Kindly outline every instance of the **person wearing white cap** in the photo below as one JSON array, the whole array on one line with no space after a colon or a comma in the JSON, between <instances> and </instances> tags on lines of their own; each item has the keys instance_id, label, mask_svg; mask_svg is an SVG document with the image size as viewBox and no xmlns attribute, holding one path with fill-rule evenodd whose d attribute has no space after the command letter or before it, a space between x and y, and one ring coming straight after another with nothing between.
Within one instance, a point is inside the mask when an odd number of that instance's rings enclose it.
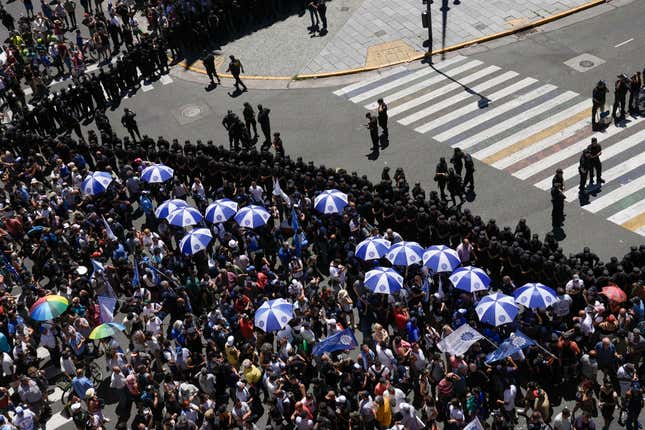
<instances>
[{"instance_id":1,"label":"person wearing white cap","mask_svg":"<svg viewBox=\"0 0 645 430\"><path fill-rule=\"evenodd\" d=\"M37 423L37 418L35 413L28 407L17 406L15 409L15 415L13 420L14 425L20 430L35 430Z\"/></svg>"}]
</instances>

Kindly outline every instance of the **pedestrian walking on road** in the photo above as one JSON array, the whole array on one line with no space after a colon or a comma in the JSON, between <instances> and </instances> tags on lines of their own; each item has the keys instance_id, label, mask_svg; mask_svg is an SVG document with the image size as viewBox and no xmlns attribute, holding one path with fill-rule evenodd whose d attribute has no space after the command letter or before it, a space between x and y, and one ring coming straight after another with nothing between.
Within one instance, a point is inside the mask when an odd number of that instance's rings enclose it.
<instances>
[{"instance_id":1,"label":"pedestrian walking on road","mask_svg":"<svg viewBox=\"0 0 645 430\"><path fill-rule=\"evenodd\" d=\"M269 112L270 114L270 109L264 107L259 103L257 107L258 109L257 122L260 124L261 130L264 136L264 141L262 145L261 144L261 149L268 150L271 144L271 130Z\"/></svg>"},{"instance_id":2,"label":"pedestrian walking on road","mask_svg":"<svg viewBox=\"0 0 645 430\"><path fill-rule=\"evenodd\" d=\"M372 152L379 152L379 132L377 120L372 114L368 112L365 116L369 122L365 126L369 130L372 143Z\"/></svg>"},{"instance_id":3,"label":"pedestrian walking on road","mask_svg":"<svg viewBox=\"0 0 645 430\"><path fill-rule=\"evenodd\" d=\"M640 72L636 72L631 78L629 84L629 91L630 93L628 103L628 109L631 114L639 114L639 98L641 87L641 79Z\"/></svg>"},{"instance_id":4,"label":"pedestrian walking on road","mask_svg":"<svg viewBox=\"0 0 645 430\"><path fill-rule=\"evenodd\" d=\"M552 211L552 226L554 230L558 228L563 226L565 217L564 212L564 203L565 199L564 188L563 183L555 182L551 189Z\"/></svg>"},{"instance_id":5,"label":"pedestrian walking on road","mask_svg":"<svg viewBox=\"0 0 645 430\"><path fill-rule=\"evenodd\" d=\"M203 53L202 62L210 80L210 87L215 86L214 78L217 79L217 83L221 85L221 81L216 70L215 61L213 53L205 50Z\"/></svg>"},{"instance_id":6,"label":"pedestrian walking on road","mask_svg":"<svg viewBox=\"0 0 645 430\"><path fill-rule=\"evenodd\" d=\"M469 192L474 192L474 171L475 173L474 163L470 154L464 152L464 163L465 173L463 183L464 190L466 190Z\"/></svg>"},{"instance_id":7,"label":"pedestrian walking on road","mask_svg":"<svg viewBox=\"0 0 645 430\"><path fill-rule=\"evenodd\" d=\"M434 178L434 181L437 182L440 192L440 196L443 201L447 200L445 190L448 178L448 165L444 157L441 157L439 162L436 167Z\"/></svg>"},{"instance_id":8,"label":"pedestrian walking on road","mask_svg":"<svg viewBox=\"0 0 645 430\"><path fill-rule=\"evenodd\" d=\"M308 29L310 33L314 33L318 30L319 22L318 12L316 8L316 0L312 0L307 4L307 8L310 16L311 21L311 25Z\"/></svg>"},{"instance_id":9,"label":"pedestrian walking on road","mask_svg":"<svg viewBox=\"0 0 645 430\"><path fill-rule=\"evenodd\" d=\"M591 139L591 143L588 147L590 154L590 185L594 184L593 183L594 171L596 178L596 183L599 185L605 182L601 177L602 175L602 165L599 157L602 153L602 148L595 137Z\"/></svg>"},{"instance_id":10,"label":"pedestrian walking on road","mask_svg":"<svg viewBox=\"0 0 645 430\"><path fill-rule=\"evenodd\" d=\"M585 149L581 155L579 162L579 166L578 169L580 177L579 189L579 193L583 193L585 189L589 171L591 167L591 154L589 150Z\"/></svg>"},{"instance_id":11,"label":"pedestrian walking on road","mask_svg":"<svg viewBox=\"0 0 645 430\"><path fill-rule=\"evenodd\" d=\"M244 89L241 91L248 91L246 85L241 81L240 76L241 73L244 73L244 69L242 64L240 60L235 58L233 55L230 55L230 62L228 67L227 72L230 72L233 77L235 81L234 85L239 92L240 90L240 86Z\"/></svg>"},{"instance_id":12,"label":"pedestrian walking on road","mask_svg":"<svg viewBox=\"0 0 645 430\"><path fill-rule=\"evenodd\" d=\"M243 106L243 115L247 131L248 131L249 136L253 128L254 138L256 141L258 137L257 128L257 124L255 118L255 112L249 102L245 102Z\"/></svg>"},{"instance_id":13,"label":"pedestrian walking on road","mask_svg":"<svg viewBox=\"0 0 645 430\"><path fill-rule=\"evenodd\" d=\"M121 123L127 130L131 137L133 142L141 140L141 136L138 127L137 121L135 120L136 114L132 111L126 108L124 110L124 114L121 119ZM134 137L136 133L136 138Z\"/></svg>"},{"instance_id":14,"label":"pedestrian walking on road","mask_svg":"<svg viewBox=\"0 0 645 430\"><path fill-rule=\"evenodd\" d=\"M319 31L319 35L322 36L326 34L327 32L327 24L326 11L327 9L326 4L326 0L316 0L315 4L316 10L320 18L320 22L322 23L322 27Z\"/></svg>"},{"instance_id":15,"label":"pedestrian walking on road","mask_svg":"<svg viewBox=\"0 0 645 430\"><path fill-rule=\"evenodd\" d=\"M618 78L615 83L614 102L613 107L612 116L616 122L622 121L625 119L626 109L625 110L626 102L626 97L628 89L628 77L624 74L620 74ZM617 116L618 109L620 109L620 116Z\"/></svg>"},{"instance_id":16,"label":"pedestrian walking on road","mask_svg":"<svg viewBox=\"0 0 645 430\"><path fill-rule=\"evenodd\" d=\"M222 121L222 124L228 133L229 141L229 150L239 150L240 141L239 130L239 125L241 121L237 115L230 110L229 110L226 115Z\"/></svg>"},{"instance_id":17,"label":"pedestrian walking on road","mask_svg":"<svg viewBox=\"0 0 645 430\"><path fill-rule=\"evenodd\" d=\"M464 154L460 148L454 148L453 156L450 160L450 164L452 164L454 169L457 174L457 175L461 176L461 173L463 169L464 161Z\"/></svg>"},{"instance_id":18,"label":"pedestrian walking on road","mask_svg":"<svg viewBox=\"0 0 645 430\"><path fill-rule=\"evenodd\" d=\"M592 100L593 104L592 111L592 129L595 131L599 129L598 119L597 116L603 114L606 101L606 95L608 91L605 81L601 80L597 84L592 93Z\"/></svg>"},{"instance_id":19,"label":"pedestrian walking on road","mask_svg":"<svg viewBox=\"0 0 645 430\"><path fill-rule=\"evenodd\" d=\"M386 141L388 140L389 136L388 123L388 119L387 106L382 98L377 99L378 106L377 111L378 125L383 129L383 135Z\"/></svg>"},{"instance_id":20,"label":"pedestrian walking on road","mask_svg":"<svg viewBox=\"0 0 645 430\"><path fill-rule=\"evenodd\" d=\"M448 168L447 186L453 206L457 205L455 197L459 197L460 205L464 203L463 194L463 187L461 177L453 168Z\"/></svg>"}]
</instances>

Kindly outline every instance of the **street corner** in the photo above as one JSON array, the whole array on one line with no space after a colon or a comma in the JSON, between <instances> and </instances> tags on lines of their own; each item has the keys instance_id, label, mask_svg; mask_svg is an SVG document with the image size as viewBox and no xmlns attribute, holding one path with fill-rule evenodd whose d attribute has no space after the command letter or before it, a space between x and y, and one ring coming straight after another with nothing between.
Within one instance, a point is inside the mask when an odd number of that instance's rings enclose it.
<instances>
[{"instance_id":1,"label":"street corner","mask_svg":"<svg viewBox=\"0 0 645 430\"><path fill-rule=\"evenodd\" d=\"M368 47L365 62L365 67L380 67L388 65L410 61L417 58L423 53L417 50L403 40L397 40L389 42L373 45Z\"/></svg>"}]
</instances>

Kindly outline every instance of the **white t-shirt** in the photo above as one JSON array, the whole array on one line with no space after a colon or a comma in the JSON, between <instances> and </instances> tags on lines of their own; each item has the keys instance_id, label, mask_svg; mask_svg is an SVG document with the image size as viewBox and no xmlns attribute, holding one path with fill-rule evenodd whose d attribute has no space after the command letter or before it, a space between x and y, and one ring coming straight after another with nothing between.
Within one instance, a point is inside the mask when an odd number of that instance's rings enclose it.
<instances>
[{"instance_id":1,"label":"white t-shirt","mask_svg":"<svg viewBox=\"0 0 645 430\"><path fill-rule=\"evenodd\" d=\"M554 418L553 425L553 430L571 430L572 428L571 422L571 418L564 418L562 412L561 412Z\"/></svg>"},{"instance_id":2,"label":"white t-shirt","mask_svg":"<svg viewBox=\"0 0 645 430\"><path fill-rule=\"evenodd\" d=\"M517 389L515 385L511 384L508 388L506 388L503 395L504 399L504 407L505 411L509 412L515 410L515 402L517 394Z\"/></svg>"},{"instance_id":3,"label":"white t-shirt","mask_svg":"<svg viewBox=\"0 0 645 430\"><path fill-rule=\"evenodd\" d=\"M21 415L16 414L13 420L14 424L21 430L31 430L35 429L35 424L34 419L36 414L29 409L25 409Z\"/></svg>"}]
</instances>

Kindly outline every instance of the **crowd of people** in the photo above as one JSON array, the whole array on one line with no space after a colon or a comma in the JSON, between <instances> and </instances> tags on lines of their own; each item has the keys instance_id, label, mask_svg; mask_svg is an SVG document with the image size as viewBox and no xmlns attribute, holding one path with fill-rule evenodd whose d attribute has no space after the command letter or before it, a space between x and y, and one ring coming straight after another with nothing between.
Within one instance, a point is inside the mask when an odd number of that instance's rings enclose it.
<instances>
[{"instance_id":1,"label":"crowd of people","mask_svg":"<svg viewBox=\"0 0 645 430\"><path fill-rule=\"evenodd\" d=\"M270 150L216 146L212 141L191 143L144 136L136 143L105 132L86 141L67 134L54 139L23 127L10 125L1 136L4 193L0 237L3 297L0 313L0 330L7 340L1 367L8 387L0 404L4 424L26 430L46 426L48 382L37 357L37 346L46 347L52 364L71 379L74 392L65 410L80 428L108 428L101 393L108 389L118 398L116 427L180 429L255 428L256 421L274 429L380 429L461 428L476 417L492 429L514 428L522 406L530 428L591 429L618 419L634 430L642 405L644 298L645 246L633 247L626 256L603 262L589 249L566 256L550 232L542 239L521 219L515 228L500 226L448 201L436 191L426 192L418 182L411 188L403 170L385 168L377 184L354 172L335 170ZM509 293L526 282L541 282L558 290L561 305L543 310L525 309L513 323L495 328L480 322L473 309L478 296L453 288L444 273L436 274L419 265L396 269L405 277L403 289L396 295L372 294L363 284L364 273L376 264L390 266L387 260L365 262L355 256L355 246L362 240L377 234L393 243L412 239L422 245L445 244L457 250L463 265L482 267L492 278L491 290ZM206 224L216 238L205 250L188 257L178 249L185 230L155 216L155 207L168 199L188 199L202 211L211 200L226 197L241 205L264 205L272 216L264 227L243 229L233 219L221 224ZM495 348L482 341L462 355L441 354L436 343L466 322L498 344L517 328L540 344L501 362L485 364L485 354ZM279 332L266 333L254 326L254 312L266 299L283 298L293 303L295 318ZM101 321L98 296L118 298L117 321L123 321L127 335L94 342L87 336ZM359 351L312 356L312 348L322 339L349 327L362 341ZM59 318L40 323L30 318L29 308L39 297L56 293L69 298L70 308ZM311 208L316 193L332 187L348 194L349 204L340 215L322 215ZM108 171L114 179L106 192L90 196L79 189L89 171ZM149 163L163 163L174 168L174 179L161 184L148 184L138 176ZM108 378L98 387L85 375L89 358L105 353ZM610 301L599 291L611 282L626 292L630 300L620 303ZM552 410L564 400L575 400L575 408L552 416ZM247 132L257 132L249 120Z\"/></svg>"}]
</instances>

